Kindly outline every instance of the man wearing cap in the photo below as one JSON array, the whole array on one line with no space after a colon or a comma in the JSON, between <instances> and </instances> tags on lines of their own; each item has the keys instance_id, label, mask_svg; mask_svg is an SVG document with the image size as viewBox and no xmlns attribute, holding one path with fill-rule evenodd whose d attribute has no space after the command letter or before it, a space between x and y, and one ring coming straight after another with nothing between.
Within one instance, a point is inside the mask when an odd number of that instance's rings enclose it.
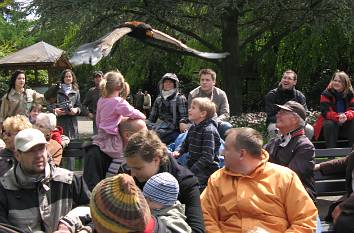
<instances>
[{"instance_id":1,"label":"man wearing cap","mask_svg":"<svg viewBox=\"0 0 354 233\"><path fill-rule=\"evenodd\" d=\"M83 102L84 108L87 112L87 116L91 119L93 120L93 130L94 134L97 134L96 117L96 112L98 99L100 98L99 85L101 81L104 77L102 71L95 71L93 74L95 86L89 89Z\"/></svg>"},{"instance_id":2,"label":"man wearing cap","mask_svg":"<svg viewBox=\"0 0 354 233\"><path fill-rule=\"evenodd\" d=\"M176 139L179 134L179 123L182 118L187 118L187 100L183 94L179 93L178 89L179 87L179 81L176 74L170 73L166 73L159 82L159 86L160 92L159 96L156 98L151 110L150 115L148 119L148 126L158 133L159 136L164 143L168 144Z\"/></svg>"},{"instance_id":3,"label":"man wearing cap","mask_svg":"<svg viewBox=\"0 0 354 233\"><path fill-rule=\"evenodd\" d=\"M201 201L205 224L206 228L206 232L218 233L227 232L314 232L316 229L316 223L317 209L301 183L296 173L288 168L272 163L268 162L269 155L262 147L263 142L261 134L255 130L250 128L229 129L226 137L224 154L225 158L225 167L213 173L209 179L207 187L201 195Z\"/></svg>"},{"instance_id":4,"label":"man wearing cap","mask_svg":"<svg viewBox=\"0 0 354 233\"><path fill-rule=\"evenodd\" d=\"M275 137L277 133L276 124L276 115L279 109L275 105L277 104L282 105L291 100L300 103L304 108L307 111L306 99L303 93L294 88L297 83L297 74L292 70L286 70L283 74L281 81L279 83L278 87L268 92L268 93L265 97L265 110L267 114L266 124L268 133L271 138ZM314 131L313 127L309 124L306 124L305 129L306 136L310 139L313 137Z\"/></svg>"},{"instance_id":5,"label":"man wearing cap","mask_svg":"<svg viewBox=\"0 0 354 233\"><path fill-rule=\"evenodd\" d=\"M270 157L269 161L278 164L285 166L296 172L309 195L315 202L316 196L314 174L313 170L315 163L314 146L309 139L305 135L304 126L306 123L306 113L304 107L296 101L289 101L282 105L276 105L279 110L276 116L276 126L279 130L281 137L271 139L268 144L265 145L265 149L269 152Z\"/></svg>"},{"instance_id":6,"label":"man wearing cap","mask_svg":"<svg viewBox=\"0 0 354 233\"><path fill-rule=\"evenodd\" d=\"M69 228L74 225L80 223L73 220L63 218L74 206L89 204L90 193L82 179L77 176L71 171L53 166L48 163L47 142L42 132L36 129L24 129L17 134L15 138L15 157L18 162L2 177L0 177L0 223L12 225L27 232L45 232L52 233L57 229L60 220Z\"/></svg>"}]
</instances>

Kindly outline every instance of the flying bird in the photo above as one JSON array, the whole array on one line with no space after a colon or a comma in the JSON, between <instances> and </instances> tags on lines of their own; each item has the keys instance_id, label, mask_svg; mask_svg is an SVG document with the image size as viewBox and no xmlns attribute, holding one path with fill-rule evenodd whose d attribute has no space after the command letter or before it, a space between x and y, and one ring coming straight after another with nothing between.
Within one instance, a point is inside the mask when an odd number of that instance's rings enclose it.
<instances>
[{"instance_id":1,"label":"flying bird","mask_svg":"<svg viewBox=\"0 0 354 233\"><path fill-rule=\"evenodd\" d=\"M143 22L131 21L132 22L127 22L114 28L114 30L95 41L82 45L75 51L73 55L70 59L70 64L75 65L88 64L95 65L104 57L110 53L112 48L117 41L126 35L145 41L158 44L171 46L182 51L184 51L203 58L210 59L222 59L227 57L230 53L218 53L202 52L189 47L180 41L158 30L152 28L150 25Z\"/></svg>"}]
</instances>

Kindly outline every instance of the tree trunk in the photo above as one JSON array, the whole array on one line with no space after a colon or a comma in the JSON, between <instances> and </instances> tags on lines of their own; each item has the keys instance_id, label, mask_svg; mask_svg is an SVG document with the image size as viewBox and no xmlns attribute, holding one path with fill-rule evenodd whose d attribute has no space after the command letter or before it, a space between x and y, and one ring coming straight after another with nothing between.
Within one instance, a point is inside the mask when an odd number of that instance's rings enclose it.
<instances>
[{"instance_id":1,"label":"tree trunk","mask_svg":"<svg viewBox=\"0 0 354 233\"><path fill-rule=\"evenodd\" d=\"M231 115L240 114L242 111L242 93L243 79L241 74L240 59L239 43L238 22L239 17L237 13L233 11L234 12L226 12L221 16L222 26L222 45L223 51L229 52L230 54L227 58L221 61L220 67L224 82L223 83L223 88L227 94L230 105L230 111Z\"/></svg>"}]
</instances>

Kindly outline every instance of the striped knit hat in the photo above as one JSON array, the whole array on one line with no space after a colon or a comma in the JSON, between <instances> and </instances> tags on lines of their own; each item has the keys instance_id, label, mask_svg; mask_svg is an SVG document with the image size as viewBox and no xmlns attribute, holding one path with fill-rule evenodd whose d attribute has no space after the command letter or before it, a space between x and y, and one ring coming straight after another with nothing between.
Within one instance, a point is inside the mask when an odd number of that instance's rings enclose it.
<instances>
[{"instance_id":1,"label":"striped knit hat","mask_svg":"<svg viewBox=\"0 0 354 233\"><path fill-rule=\"evenodd\" d=\"M142 193L135 183L132 177L126 174L121 174L107 178L101 181L93 190L90 202L90 207L93 223L94 221L96 232L105 233L130 232L143 231L151 219L150 209Z\"/></svg>"},{"instance_id":2,"label":"striped knit hat","mask_svg":"<svg viewBox=\"0 0 354 233\"><path fill-rule=\"evenodd\" d=\"M166 206L172 206L177 200L177 199L179 192L179 186L178 182L174 176L167 172L162 172L164 173L159 173L153 176L148 180L144 186L143 191L145 197L152 201L162 204Z\"/></svg>"}]
</instances>

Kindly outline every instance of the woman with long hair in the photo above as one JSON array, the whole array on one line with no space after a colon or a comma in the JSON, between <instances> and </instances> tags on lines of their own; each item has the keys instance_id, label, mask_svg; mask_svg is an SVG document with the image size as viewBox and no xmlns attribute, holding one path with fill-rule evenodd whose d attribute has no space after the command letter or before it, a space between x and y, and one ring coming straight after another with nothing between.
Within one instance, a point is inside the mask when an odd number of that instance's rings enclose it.
<instances>
[{"instance_id":1,"label":"woman with long hair","mask_svg":"<svg viewBox=\"0 0 354 233\"><path fill-rule=\"evenodd\" d=\"M320 102L320 108L321 114L314 125L315 133L315 139L318 139L322 129L327 148L335 148L338 137L349 139L349 145L352 146L354 142L354 94L350 78L344 71L336 71L334 74L327 88L322 92Z\"/></svg>"}]
</instances>

